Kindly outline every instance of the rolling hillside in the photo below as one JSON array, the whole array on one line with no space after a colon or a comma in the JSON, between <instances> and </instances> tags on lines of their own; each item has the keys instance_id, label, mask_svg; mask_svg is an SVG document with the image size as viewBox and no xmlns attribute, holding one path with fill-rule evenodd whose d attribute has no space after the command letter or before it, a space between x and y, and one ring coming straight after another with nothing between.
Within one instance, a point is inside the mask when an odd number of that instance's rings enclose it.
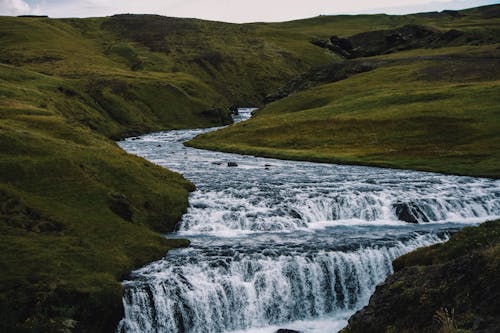
<instances>
[{"instance_id":1,"label":"rolling hillside","mask_svg":"<svg viewBox=\"0 0 500 333\"><path fill-rule=\"evenodd\" d=\"M454 18L443 18L441 27L430 19L431 14L413 15L405 22L403 17L397 17L398 22L405 25L396 28L375 30L362 33L350 29L351 37L332 30L332 39L316 39L314 44L346 59L310 71L295 79L267 98L270 103L256 113L254 119L194 139L188 144L196 147L272 157L340 163L349 163L424 170L477 176L500 177L499 135L500 127L499 101L500 73L499 22L498 5L456 13Z\"/></svg>"},{"instance_id":2,"label":"rolling hillside","mask_svg":"<svg viewBox=\"0 0 500 333\"><path fill-rule=\"evenodd\" d=\"M185 241L167 241L158 233L172 231L187 206L187 194L195 187L180 176L124 152L111 140L158 130L229 124L229 106L261 106L270 99L276 101L262 110L254 120L196 140L198 146L290 158L352 162L411 167L472 174L498 175L498 64L498 6L459 12L433 13L403 16L376 15L327 17L273 24L260 23L241 25L144 15L119 15L105 18L65 19L0 17L0 266L0 330L24 332L56 331L105 332L113 330L122 313L120 280L133 269L162 256L169 248L187 245ZM433 45L432 49L401 45L406 51L347 60L332 44L330 36L352 36L367 32L392 30L409 25L423 25L434 31L458 30L463 32L451 42ZM370 63L358 70L354 62L366 60ZM429 134L421 128L433 124ZM345 72L331 71L339 65Z\"/></svg>"}]
</instances>

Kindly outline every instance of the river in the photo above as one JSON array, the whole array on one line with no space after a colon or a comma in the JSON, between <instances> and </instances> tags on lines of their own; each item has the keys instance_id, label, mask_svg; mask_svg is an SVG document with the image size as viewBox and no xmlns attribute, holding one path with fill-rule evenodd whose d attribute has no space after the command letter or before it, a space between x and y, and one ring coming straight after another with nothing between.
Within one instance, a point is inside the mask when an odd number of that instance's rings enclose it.
<instances>
[{"instance_id":1,"label":"river","mask_svg":"<svg viewBox=\"0 0 500 333\"><path fill-rule=\"evenodd\" d=\"M162 259L132 273L129 280L123 282L125 315L118 328L118 332L194 332L198 333L219 332L274 332L281 327L308 333L339 332L354 312L366 305L377 284L381 283L392 271L391 260L416 248L446 241L452 233L467 225L474 225L500 216L500 181L480 178L449 176L432 173L366 167L277 160L187 148L183 142L214 128L161 132L128 139L118 143L124 150L182 174L198 186L190 196L190 206L179 225L177 232L165 236L191 239L190 248L171 251ZM251 109L241 109L236 122L250 118ZM238 166L228 167L229 161Z\"/></svg>"}]
</instances>

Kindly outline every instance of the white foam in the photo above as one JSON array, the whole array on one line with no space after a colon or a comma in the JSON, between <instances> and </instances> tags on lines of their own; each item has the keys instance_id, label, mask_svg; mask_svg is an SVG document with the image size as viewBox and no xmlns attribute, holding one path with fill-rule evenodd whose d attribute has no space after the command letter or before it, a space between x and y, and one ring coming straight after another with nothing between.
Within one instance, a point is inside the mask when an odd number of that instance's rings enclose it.
<instances>
[{"instance_id":1,"label":"white foam","mask_svg":"<svg viewBox=\"0 0 500 333\"><path fill-rule=\"evenodd\" d=\"M244 330L228 331L231 333L275 333L279 329L286 329L295 330L304 333L334 333L338 332L347 326L347 321L351 314L350 312L348 313L340 313L333 316L328 316L310 320L304 320L291 322L283 325L277 325L261 327L252 328Z\"/></svg>"},{"instance_id":2,"label":"white foam","mask_svg":"<svg viewBox=\"0 0 500 333\"><path fill-rule=\"evenodd\" d=\"M273 332L280 327L315 333L335 332L345 325L348 315L366 304L376 285L392 272L391 260L416 248L445 240L440 230L479 223L500 217L500 180L451 176L430 173L343 165L333 165L268 159L187 148L181 143L198 135L215 129L197 129L156 133L119 142L124 149L182 174L196 184L197 190L190 195L190 205L179 226L179 235L193 237L193 248L170 252L168 257L135 272L133 280L125 283L126 292L124 297L125 315L119 330L125 332L200 333L230 331L250 333L257 332ZM248 119L251 111L240 112L237 121ZM402 219L417 221L421 225L406 223ZM236 162L238 167L229 168L227 162ZM378 243L374 239L376 234L380 235Z\"/></svg>"},{"instance_id":3,"label":"white foam","mask_svg":"<svg viewBox=\"0 0 500 333\"><path fill-rule=\"evenodd\" d=\"M416 234L409 239L390 245L380 245L364 247L349 251L330 251L326 249L310 250L290 253L282 248L274 248L270 242L265 250L244 252L208 246L204 252L185 253L151 264L136 272L136 279L125 283L124 307L126 316L121 325L122 330L130 333L150 332L178 333L185 330L193 333L245 330L261 327L279 327L286 317L296 325L307 325L317 332L324 332L326 322L334 323L366 305L377 284L383 281L392 271L392 260L418 247L438 243L448 238L429 234L424 235Z\"/></svg>"}]
</instances>

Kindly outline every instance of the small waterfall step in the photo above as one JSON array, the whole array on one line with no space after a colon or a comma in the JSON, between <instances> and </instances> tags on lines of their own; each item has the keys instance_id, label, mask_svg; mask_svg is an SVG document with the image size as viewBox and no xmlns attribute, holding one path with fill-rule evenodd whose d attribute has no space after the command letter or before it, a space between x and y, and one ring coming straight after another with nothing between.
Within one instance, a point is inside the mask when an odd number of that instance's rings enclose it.
<instances>
[{"instance_id":1,"label":"small waterfall step","mask_svg":"<svg viewBox=\"0 0 500 333\"><path fill-rule=\"evenodd\" d=\"M392 272L391 260L416 248L446 241L451 233L465 226L500 217L500 180L452 176L421 172L277 160L208 151L184 147L182 142L215 129L196 129L162 132L128 139L119 143L122 148L160 165L179 172L196 184L197 190L190 195L190 206L172 237L190 237L191 248L169 252L165 258L132 273L130 280L123 282L125 315L118 329L120 333L164 333L275 332L281 328L310 333L321 333L341 330L350 315L367 303L376 286ZM234 120L242 121L250 117L252 109L240 109Z\"/></svg>"}]
</instances>

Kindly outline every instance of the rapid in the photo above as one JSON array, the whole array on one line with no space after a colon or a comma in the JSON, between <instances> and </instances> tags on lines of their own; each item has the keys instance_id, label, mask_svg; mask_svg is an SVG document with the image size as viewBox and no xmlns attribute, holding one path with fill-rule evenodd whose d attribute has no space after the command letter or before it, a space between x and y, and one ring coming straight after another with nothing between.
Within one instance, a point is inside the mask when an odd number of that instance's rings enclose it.
<instances>
[{"instance_id":1,"label":"rapid","mask_svg":"<svg viewBox=\"0 0 500 333\"><path fill-rule=\"evenodd\" d=\"M124 150L182 174L198 187L191 195L189 209L180 222L177 232L165 236L187 238L192 242L189 248L170 251L165 258L135 271L123 282L125 315L118 328L117 332L204 332L272 332L284 328L313 333L337 332L345 326L350 315L367 304L376 286L392 273L392 260L417 248L446 241L452 233L467 225L474 225L500 216L500 181L481 178L450 176L432 173L366 167L277 160L187 148L182 143L197 135L217 128L159 132L118 142ZM250 116L252 109L241 109L235 121L247 120Z\"/></svg>"}]
</instances>

